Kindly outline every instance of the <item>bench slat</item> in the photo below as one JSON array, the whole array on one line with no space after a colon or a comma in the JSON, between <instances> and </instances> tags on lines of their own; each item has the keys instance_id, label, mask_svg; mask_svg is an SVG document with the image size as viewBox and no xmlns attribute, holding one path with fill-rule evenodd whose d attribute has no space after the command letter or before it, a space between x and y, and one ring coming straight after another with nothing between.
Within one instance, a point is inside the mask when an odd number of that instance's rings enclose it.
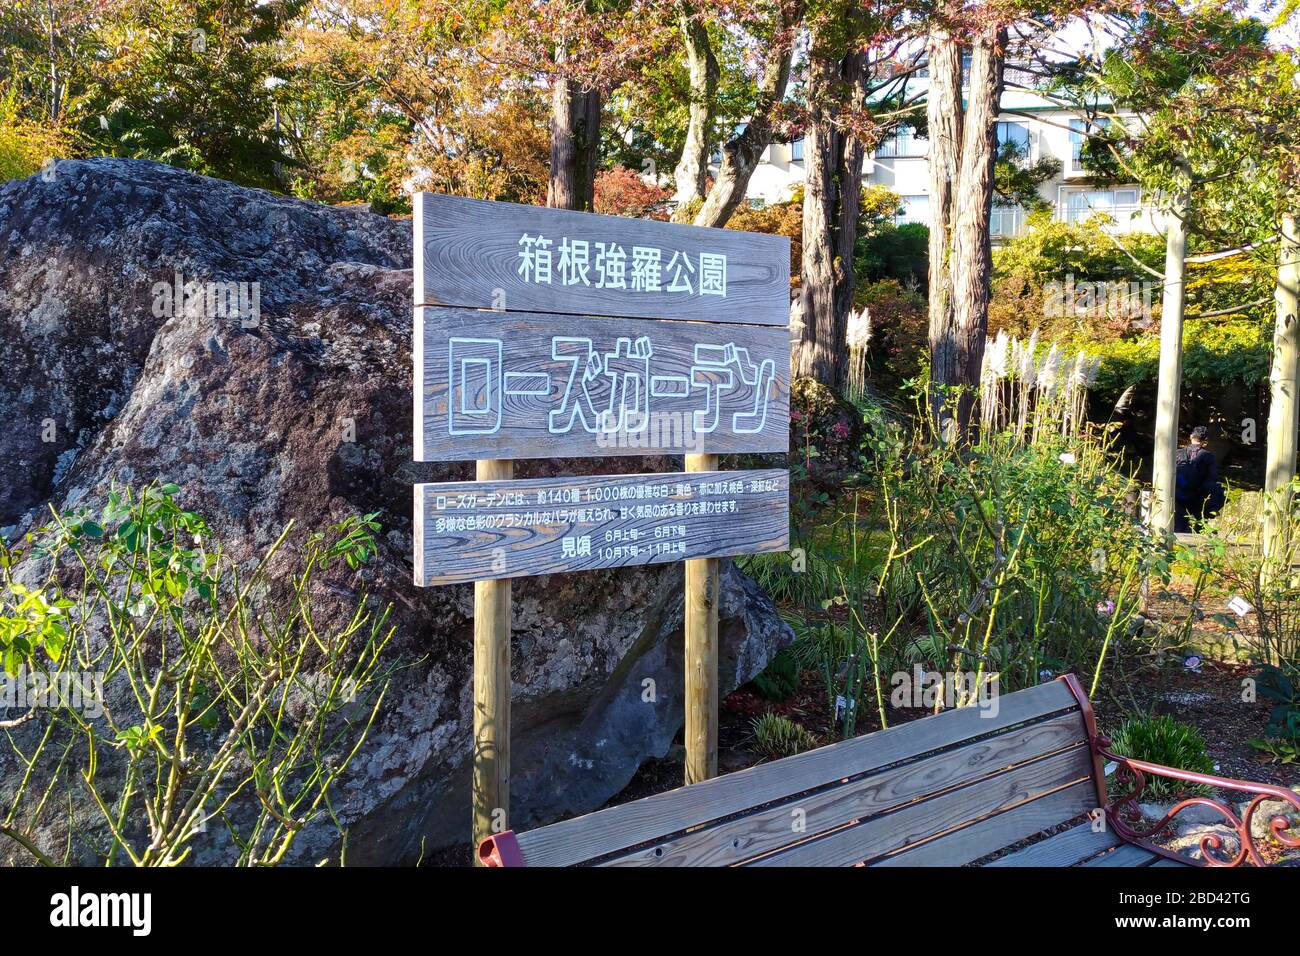
<instances>
[{"instance_id":1,"label":"bench slat","mask_svg":"<svg viewBox=\"0 0 1300 956\"><path fill-rule=\"evenodd\" d=\"M1070 786L927 842L873 862L871 866L959 866L976 860L1030 835L1057 825L1092 809L1096 802L1095 786L1088 780Z\"/></svg>"},{"instance_id":2,"label":"bench slat","mask_svg":"<svg viewBox=\"0 0 1300 956\"><path fill-rule=\"evenodd\" d=\"M805 838L902 805L917 798L955 786L970 783L1013 766L1069 747L1080 742L1079 715L1068 713L1040 723L1019 727L995 737L949 750L929 758L891 768L814 793L793 798L712 827L692 831L609 860L603 865L626 866L655 865L681 866L730 865ZM796 835L791 826L795 810L802 811L803 833Z\"/></svg>"},{"instance_id":3,"label":"bench slat","mask_svg":"<svg viewBox=\"0 0 1300 956\"><path fill-rule=\"evenodd\" d=\"M622 850L853 776L1065 710L1073 710L1079 721L1079 739L1084 737L1083 722L1072 694L1062 681L1051 682L1000 697L997 717L984 717L978 707L965 707L710 780L518 834L518 842L527 866L568 866Z\"/></svg>"},{"instance_id":4,"label":"bench slat","mask_svg":"<svg viewBox=\"0 0 1300 956\"><path fill-rule=\"evenodd\" d=\"M1086 745L1075 748L906 806L894 812L876 816L857 825L830 832L809 841L752 861L747 866L836 866L851 865L899 850L975 820L1004 811L1081 781L1091 782L1091 755Z\"/></svg>"},{"instance_id":5,"label":"bench slat","mask_svg":"<svg viewBox=\"0 0 1300 956\"><path fill-rule=\"evenodd\" d=\"M1091 822L1080 825L986 864L993 867L1066 867L1075 865L1121 844L1121 840L1111 830L1093 831Z\"/></svg>"},{"instance_id":6,"label":"bench slat","mask_svg":"<svg viewBox=\"0 0 1300 956\"><path fill-rule=\"evenodd\" d=\"M1180 868L1194 865L1191 861L1178 861L1172 860L1166 857L1160 857L1155 863L1151 864L1154 867L1175 867Z\"/></svg>"},{"instance_id":7,"label":"bench slat","mask_svg":"<svg viewBox=\"0 0 1300 956\"><path fill-rule=\"evenodd\" d=\"M1122 844L1113 851L1086 861L1079 865L1083 867L1143 867L1151 865L1156 861L1164 858L1132 844Z\"/></svg>"}]
</instances>

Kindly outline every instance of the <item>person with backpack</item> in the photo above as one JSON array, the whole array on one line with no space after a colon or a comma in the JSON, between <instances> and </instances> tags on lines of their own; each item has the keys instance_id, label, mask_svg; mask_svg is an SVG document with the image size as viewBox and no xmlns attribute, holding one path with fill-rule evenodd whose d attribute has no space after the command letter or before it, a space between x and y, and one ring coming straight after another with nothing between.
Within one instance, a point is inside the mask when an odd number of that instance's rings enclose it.
<instances>
[{"instance_id":1,"label":"person with backpack","mask_svg":"<svg viewBox=\"0 0 1300 956\"><path fill-rule=\"evenodd\" d=\"M1177 451L1176 458L1175 508L1174 531L1180 533L1191 532L1191 519L1200 520L1217 512L1222 506L1222 490L1218 480L1216 456L1208 449L1208 429L1202 425L1192 430L1188 444Z\"/></svg>"}]
</instances>

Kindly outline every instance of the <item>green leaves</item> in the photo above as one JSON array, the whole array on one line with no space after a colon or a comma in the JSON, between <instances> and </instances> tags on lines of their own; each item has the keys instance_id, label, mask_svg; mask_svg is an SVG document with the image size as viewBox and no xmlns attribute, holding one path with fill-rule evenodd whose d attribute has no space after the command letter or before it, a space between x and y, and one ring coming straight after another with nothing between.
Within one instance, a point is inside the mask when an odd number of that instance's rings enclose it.
<instances>
[{"instance_id":1,"label":"green leaves","mask_svg":"<svg viewBox=\"0 0 1300 956\"><path fill-rule=\"evenodd\" d=\"M335 540L326 551L322 563L325 567L338 557L342 557L347 565L354 570L367 563L376 551L375 534L380 528L376 512L360 517L352 516L337 524L331 528L331 533L335 536Z\"/></svg>"},{"instance_id":2,"label":"green leaves","mask_svg":"<svg viewBox=\"0 0 1300 956\"><path fill-rule=\"evenodd\" d=\"M148 748L156 746L159 742L163 727L150 722L143 725L138 725L123 729L116 735L118 740L130 751L133 756L139 757Z\"/></svg>"},{"instance_id":3,"label":"green leaves","mask_svg":"<svg viewBox=\"0 0 1300 956\"><path fill-rule=\"evenodd\" d=\"M38 667L43 665L36 652L41 651L45 659L57 664L62 657L68 631L67 612L74 602L58 597L49 597L43 590L30 590L20 583L9 581L6 593L0 594L0 654L5 672L12 676L25 666Z\"/></svg>"},{"instance_id":4,"label":"green leaves","mask_svg":"<svg viewBox=\"0 0 1300 956\"><path fill-rule=\"evenodd\" d=\"M1204 738L1195 727L1175 721L1171 716L1162 715L1153 717L1135 717L1125 721L1111 737L1111 750L1117 754L1174 768L1208 774L1215 771L1214 763L1207 753ZM1191 796L1208 794L1209 788L1200 785L1149 774L1144 796L1157 801L1172 798L1180 794Z\"/></svg>"}]
</instances>

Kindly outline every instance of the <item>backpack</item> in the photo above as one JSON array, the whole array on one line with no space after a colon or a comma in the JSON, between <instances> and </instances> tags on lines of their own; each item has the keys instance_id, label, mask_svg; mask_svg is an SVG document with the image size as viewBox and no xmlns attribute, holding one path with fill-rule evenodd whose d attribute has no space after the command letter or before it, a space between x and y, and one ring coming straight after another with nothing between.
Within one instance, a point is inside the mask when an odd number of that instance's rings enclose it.
<instances>
[{"instance_id":1,"label":"backpack","mask_svg":"<svg viewBox=\"0 0 1300 956\"><path fill-rule=\"evenodd\" d=\"M1175 500L1184 503L1193 503L1197 501L1201 494L1199 470L1192 449L1183 448L1177 451L1176 460Z\"/></svg>"}]
</instances>

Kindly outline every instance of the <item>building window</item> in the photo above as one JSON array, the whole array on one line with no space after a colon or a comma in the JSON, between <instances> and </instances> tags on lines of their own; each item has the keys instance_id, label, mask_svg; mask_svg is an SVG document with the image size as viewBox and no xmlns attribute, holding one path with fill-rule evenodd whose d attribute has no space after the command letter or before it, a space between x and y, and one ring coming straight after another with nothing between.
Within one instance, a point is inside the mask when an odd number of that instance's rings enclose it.
<instances>
[{"instance_id":1,"label":"building window","mask_svg":"<svg viewBox=\"0 0 1300 956\"><path fill-rule=\"evenodd\" d=\"M875 152L876 158L901 158L922 156L925 152L923 142L916 138L912 127L904 125L896 128L894 132L879 143Z\"/></svg>"},{"instance_id":2,"label":"building window","mask_svg":"<svg viewBox=\"0 0 1300 956\"><path fill-rule=\"evenodd\" d=\"M804 151L805 139L802 137L791 142L791 162L802 162L804 159Z\"/></svg>"},{"instance_id":3,"label":"building window","mask_svg":"<svg viewBox=\"0 0 1300 956\"><path fill-rule=\"evenodd\" d=\"M1082 155L1084 143L1090 136L1096 136L1109 125L1109 118L1100 118L1094 121L1090 125L1088 121L1078 118L1069 120L1070 132L1071 155L1070 170L1076 172L1083 171Z\"/></svg>"},{"instance_id":4,"label":"building window","mask_svg":"<svg viewBox=\"0 0 1300 956\"><path fill-rule=\"evenodd\" d=\"M1082 222L1096 214L1105 214L1114 219L1117 225L1126 225L1135 213L1140 209L1138 189L1130 187L1111 189L1087 190L1072 191L1066 195L1065 220L1072 223Z\"/></svg>"},{"instance_id":5,"label":"building window","mask_svg":"<svg viewBox=\"0 0 1300 956\"><path fill-rule=\"evenodd\" d=\"M1021 206L1009 205L1000 205L995 202L990 211L990 235L999 238L1010 238L1018 235L1023 231L1024 223L1024 210Z\"/></svg>"},{"instance_id":6,"label":"building window","mask_svg":"<svg viewBox=\"0 0 1300 956\"><path fill-rule=\"evenodd\" d=\"M1030 136L1027 124L1020 122L999 121L996 125L997 143L1000 155L1020 161L1028 160L1030 147Z\"/></svg>"}]
</instances>

